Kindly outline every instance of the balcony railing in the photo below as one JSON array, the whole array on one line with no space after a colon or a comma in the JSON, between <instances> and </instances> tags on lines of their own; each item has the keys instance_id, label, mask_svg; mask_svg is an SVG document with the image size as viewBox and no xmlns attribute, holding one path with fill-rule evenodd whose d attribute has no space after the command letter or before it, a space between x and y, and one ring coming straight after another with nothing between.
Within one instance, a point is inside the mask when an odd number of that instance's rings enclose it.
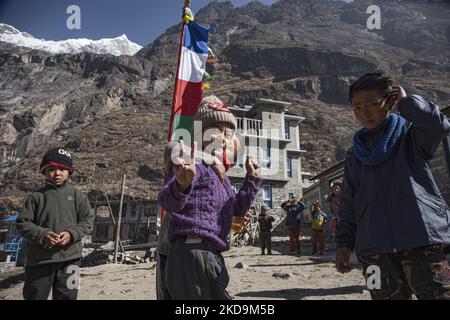
<instances>
[{"instance_id":1,"label":"balcony railing","mask_svg":"<svg viewBox=\"0 0 450 320\"><path fill-rule=\"evenodd\" d=\"M244 134L260 136L262 135L262 122L261 120L253 119L246 118L236 117L238 130L242 132Z\"/></svg>"}]
</instances>

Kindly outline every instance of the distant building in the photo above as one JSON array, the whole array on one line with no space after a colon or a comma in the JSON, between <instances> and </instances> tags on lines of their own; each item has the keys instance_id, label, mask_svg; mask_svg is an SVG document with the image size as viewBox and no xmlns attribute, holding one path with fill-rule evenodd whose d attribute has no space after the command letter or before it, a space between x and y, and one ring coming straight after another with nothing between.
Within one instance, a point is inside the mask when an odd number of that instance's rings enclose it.
<instances>
[{"instance_id":1,"label":"distant building","mask_svg":"<svg viewBox=\"0 0 450 320\"><path fill-rule=\"evenodd\" d=\"M227 173L234 187L237 191L244 181L245 173L245 160L248 152L253 156L257 157L262 167L261 176L264 181L262 189L257 198L257 206L264 204L271 208L273 213L280 212L282 202L288 199L290 195L296 195L301 198L303 184L301 158L307 152L301 149L300 142L300 124L305 118L290 114L288 110L292 103L259 98L253 106L235 107L229 108L237 118L238 131L245 146L245 153L236 166Z\"/></svg>"},{"instance_id":2,"label":"distant building","mask_svg":"<svg viewBox=\"0 0 450 320\"><path fill-rule=\"evenodd\" d=\"M155 238L157 233L157 218L161 210L157 201L128 199L124 200L121 221L121 234L120 239L123 241L151 242L152 238ZM102 242L115 241L116 225L118 219L120 204L120 200L113 200L109 201L97 201L93 202L95 217L95 221L92 236L92 242ZM113 219L110 214L111 209L113 213Z\"/></svg>"},{"instance_id":3,"label":"distant building","mask_svg":"<svg viewBox=\"0 0 450 320\"><path fill-rule=\"evenodd\" d=\"M315 183L313 185L303 190L303 199L307 206L307 210L309 213L309 207L314 201L318 200L320 204L324 211L331 212L330 203L326 202L326 198L330 191L330 187L331 183L337 180L343 181L344 167L345 161L340 161L309 179Z\"/></svg>"}]
</instances>

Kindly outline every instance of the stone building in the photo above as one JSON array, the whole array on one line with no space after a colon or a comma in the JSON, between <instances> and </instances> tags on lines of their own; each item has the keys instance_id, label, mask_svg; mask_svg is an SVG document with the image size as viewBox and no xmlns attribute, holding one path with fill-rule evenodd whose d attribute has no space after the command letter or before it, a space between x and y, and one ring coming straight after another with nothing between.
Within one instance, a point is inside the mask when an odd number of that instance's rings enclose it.
<instances>
[{"instance_id":1,"label":"stone building","mask_svg":"<svg viewBox=\"0 0 450 320\"><path fill-rule=\"evenodd\" d=\"M121 221L121 241L151 242L150 240L157 235L157 218L161 210L157 201L128 199L124 200ZM95 221L92 236L92 242L102 242L115 241L116 225L118 219L120 204L119 200L106 201L96 201L92 203L95 214ZM111 210L113 214L111 218Z\"/></svg>"},{"instance_id":2,"label":"stone building","mask_svg":"<svg viewBox=\"0 0 450 320\"><path fill-rule=\"evenodd\" d=\"M266 99L258 99L253 106L235 107L229 108L237 118L238 132L241 138L241 142L245 147L245 151L234 168L230 170L228 174L235 190L239 189L245 177L245 161L248 151L251 156L257 157L261 166L261 176L264 181L262 189L257 198L257 206L264 204L271 208L273 213L281 212L280 204L292 194L302 198L303 175L301 161L302 156L306 151L301 149L300 142L300 124L305 118L289 114L291 103Z\"/></svg>"},{"instance_id":3,"label":"stone building","mask_svg":"<svg viewBox=\"0 0 450 320\"><path fill-rule=\"evenodd\" d=\"M313 203L314 201L319 200L319 202L324 211L331 212L330 203L326 202L326 198L330 191L330 186L332 182L338 180L343 181L344 167L345 161L341 161L314 176L309 179L315 183L311 186L303 190L303 200L307 206L307 210L304 211L309 212L309 205Z\"/></svg>"}]
</instances>

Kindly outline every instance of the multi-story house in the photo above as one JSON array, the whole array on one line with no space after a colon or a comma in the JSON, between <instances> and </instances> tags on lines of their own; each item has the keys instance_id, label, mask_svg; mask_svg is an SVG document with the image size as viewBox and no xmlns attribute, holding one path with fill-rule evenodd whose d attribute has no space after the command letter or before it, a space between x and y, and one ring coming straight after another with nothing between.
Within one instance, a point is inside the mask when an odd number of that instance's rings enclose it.
<instances>
[{"instance_id":1,"label":"multi-story house","mask_svg":"<svg viewBox=\"0 0 450 320\"><path fill-rule=\"evenodd\" d=\"M301 158L306 151L300 148L300 132L299 125L305 118L293 115L288 112L291 103L266 99L258 99L253 106L238 107L236 106L229 108L237 118L238 132L241 138L241 144L245 145L245 151L238 161L237 165L230 170L228 174L235 190L239 189L245 177L245 160L248 154L258 159L261 166L261 176L264 181L261 191L258 195L256 205L260 206L264 204L271 208L273 213L279 212L281 203L288 199L290 195L295 195L300 198L302 197L302 188L303 184Z\"/></svg>"},{"instance_id":2,"label":"multi-story house","mask_svg":"<svg viewBox=\"0 0 450 320\"><path fill-rule=\"evenodd\" d=\"M124 200L121 218L121 228L120 237L122 241L127 241L149 242L151 238L156 238L157 232L157 220L161 209L157 201L139 199L139 200L132 199ZM120 205L120 200L112 200L110 201L95 201L93 204L95 215L95 221L92 236L92 242L106 242L115 240L116 224L118 220ZM113 215L111 218L111 211Z\"/></svg>"}]
</instances>

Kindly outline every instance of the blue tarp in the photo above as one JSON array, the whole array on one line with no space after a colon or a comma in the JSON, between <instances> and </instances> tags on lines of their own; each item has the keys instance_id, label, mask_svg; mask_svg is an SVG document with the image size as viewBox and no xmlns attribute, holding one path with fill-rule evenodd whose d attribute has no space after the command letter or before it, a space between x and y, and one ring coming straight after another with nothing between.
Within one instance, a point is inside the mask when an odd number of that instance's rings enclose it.
<instances>
[{"instance_id":1,"label":"blue tarp","mask_svg":"<svg viewBox=\"0 0 450 320\"><path fill-rule=\"evenodd\" d=\"M12 216L6 219L2 220L2 222L15 222L18 216L19 215L16 215Z\"/></svg>"}]
</instances>

